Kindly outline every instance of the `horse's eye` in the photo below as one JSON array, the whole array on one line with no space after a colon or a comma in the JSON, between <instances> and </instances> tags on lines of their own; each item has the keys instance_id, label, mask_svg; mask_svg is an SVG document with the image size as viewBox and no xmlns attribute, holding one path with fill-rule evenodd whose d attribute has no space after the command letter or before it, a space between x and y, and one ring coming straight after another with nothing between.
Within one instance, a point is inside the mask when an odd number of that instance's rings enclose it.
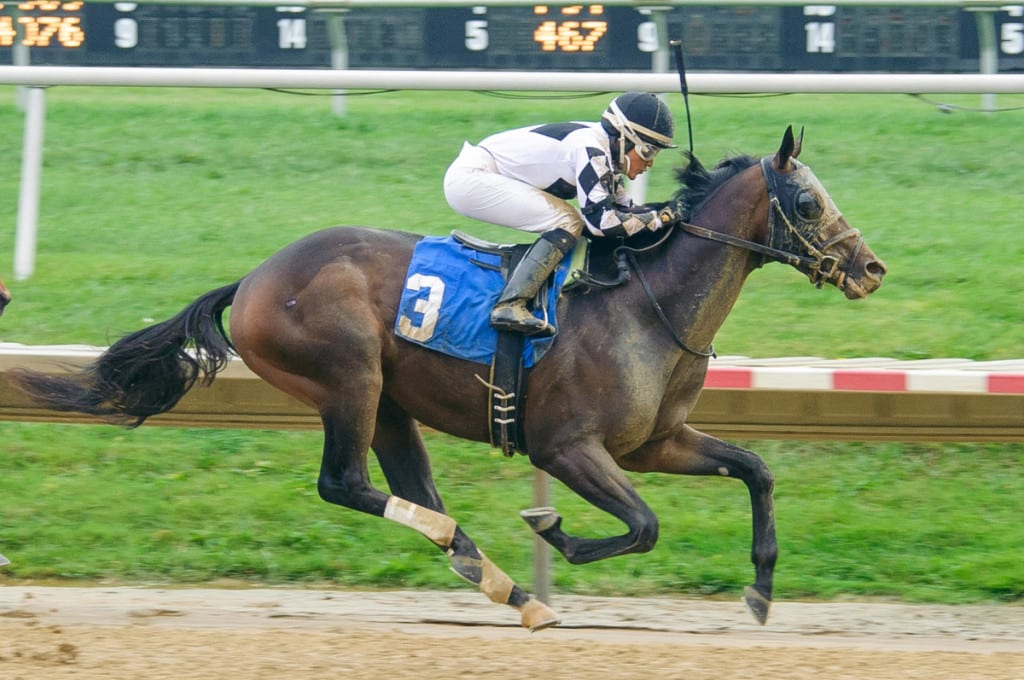
<instances>
[{"instance_id":1,"label":"horse's eye","mask_svg":"<svg viewBox=\"0 0 1024 680\"><path fill-rule=\"evenodd\" d=\"M816 197L811 193L807 191L800 191L797 196L795 205L796 211L801 218L808 220L815 220L821 217L823 209Z\"/></svg>"}]
</instances>

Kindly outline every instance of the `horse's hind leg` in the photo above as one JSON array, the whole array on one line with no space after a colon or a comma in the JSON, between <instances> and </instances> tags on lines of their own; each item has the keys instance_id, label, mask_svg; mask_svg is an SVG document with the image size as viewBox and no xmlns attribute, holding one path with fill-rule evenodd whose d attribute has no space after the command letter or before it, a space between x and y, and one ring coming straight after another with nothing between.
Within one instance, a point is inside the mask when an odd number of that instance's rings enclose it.
<instances>
[{"instance_id":1,"label":"horse's hind leg","mask_svg":"<svg viewBox=\"0 0 1024 680\"><path fill-rule=\"evenodd\" d=\"M475 585L493 602L512 606L520 611L522 625L534 631L559 623L557 615L544 604L529 595L488 559L446 512L433 480L429 458L415 421L385 397L379 406L372 446L393 495L387 498L382 516L419 531L448 555L454 572Z\"/></svg>"},{"instance_id":2,"label":"horse's hind leg","mask_svg":"<svg viewBox=\"0 0 1024 680\"><path fill-rule=\"evenodd\" d=\"M384 396L378 408L376 428L371 446L379 461L388 486L393 494L439 513L446 514L445 508L434 483L430 461L416 422L390 400Z\"/></svg>"}]
</instances>

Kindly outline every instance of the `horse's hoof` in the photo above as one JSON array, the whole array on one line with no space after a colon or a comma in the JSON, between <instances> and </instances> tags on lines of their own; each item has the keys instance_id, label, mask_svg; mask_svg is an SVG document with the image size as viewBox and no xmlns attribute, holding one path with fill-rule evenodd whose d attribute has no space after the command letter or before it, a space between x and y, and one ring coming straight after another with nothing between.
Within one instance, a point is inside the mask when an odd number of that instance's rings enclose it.
<instances>
[{"instance_id":1,"label":"horse's hoof","mask_svg":"<svg viewBox=\"0 0 1024 680\"><path fill-rule=\"evenodd\" d=\"M771 599L763 594L754 586L747 586L744 590L744 600L752 614L759 624L765 625L771 603Z\"/></svg>"},{"instance_id":2,"label":"horse's hoof","mask_svg":"<svg viewBox=\"0 0 1024 680\"><path fill-rule=\"evenodd\" d=\"M527 602L520 609L522 626L534 632L556 625L560 622L558 615L545 604L536 598L531 596Z\"/></svg>"},{"instance_id":3,"label":"horse's hoof","mask_svg":"<svg viewBox=\"0 0 1024 680\"><path fill-rule=\"evenodd\" d=\"M545 506L523 510L520 514L521 516L535 533L540 533L549 529L556 525L560 522L561 518L553 507Z\"/></svg>"},{"instance_id":4,"label":"horse's hoof","mask_svg":"<svg viewBox=\"0 0 1024 680\"><path fill-rule=\"evenodd\" d=\"M0 566L5 566L10 564L10 560L5 557L4 555L0 554Z\"/></svg>"}]
</instances>

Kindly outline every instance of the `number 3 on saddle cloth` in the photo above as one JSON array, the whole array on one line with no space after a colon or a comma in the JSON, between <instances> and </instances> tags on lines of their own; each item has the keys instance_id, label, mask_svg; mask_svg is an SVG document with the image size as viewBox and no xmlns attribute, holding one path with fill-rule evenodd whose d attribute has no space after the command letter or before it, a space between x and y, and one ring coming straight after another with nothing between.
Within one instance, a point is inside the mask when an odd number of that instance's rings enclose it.
<instances>
[{"instance_id":1,"label":"number 3 on saddle cloth","mask_svg":"<svg viewBox=\"0 0 1024 680\"><path fill-rule=\"evenodd\" d=\"M491 366L490 379L486 382L492 406L491 443L508 455L513 455L521 439L515 414L522 399L520 385L521 371L536 364L553 344L554 337L526 338L520 333L498 333L489 324L490 313L504 285L505 277L527 250L529 244L513 245L491 244L454 231L451 237L424 237L416 246L406 276L395 325L395 333L403 339L451 356ZM557 303L576 254L559 264L548 286L541 289L533 314L555 325Z\"/></svg>"}]
</instances>

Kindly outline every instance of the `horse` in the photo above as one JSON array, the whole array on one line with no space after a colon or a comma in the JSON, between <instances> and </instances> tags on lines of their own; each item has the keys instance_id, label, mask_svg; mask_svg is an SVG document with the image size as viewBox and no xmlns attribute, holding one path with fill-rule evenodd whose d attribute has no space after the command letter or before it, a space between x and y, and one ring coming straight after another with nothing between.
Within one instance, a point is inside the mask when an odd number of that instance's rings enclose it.
<instances>
[{"instance_id":1,"label":"horse","mask_svg":"<svg viewBox=\"0 0 1024 680\"><path fill-rule=\"evenodd\" d=\"M653 549L659 536L658 518L635 490L624 471L739 478L747 487L751 503L753 584L745 587L743 598L756 620L765 623L772 599L772 579L777 556L771 471L758 454L700 432L686 423L703 388L714 335L726 319L749 274L770 260L789 263L818 287L834 285L850 299L864 298L880 286L887 268L847 222L809 167L797 160L802 143L789 126L776 153L762 157L734 156L707 170L691 152L675 174L681 185L672 198L683 219L640 244L635 236L618 240L630 271L620 285L587 294L565 293L557 311L558 335L546 355L526 372L522 452L534 465L625 525L623 534L592 538L571 534L555 508L533 508L520 513L531 529L574 565ZM256 375L319 412L325 434L317 487L323 501L391 520L419 532L449 556L450 567L494 602L517 608L522 626L534 631L560 622L554 610L518 585L485 555L447 512L435 485L419 424L468 440L489 442L489 408L478 364L435 352L395 336L396 314L406 268L421 235L368 227L334 227L310 234L284 247L238 281L203 294L173 318L121 337L88 366L61 376L19 369L10 376L21 390L50 409L73 410L132 427L170 409L198 382L207 385L236 353ZM375 453L390 493L373 487L367 473L368 451ZM222 315L230 307L228 331Z\"/></svg>"}]
</instances>

